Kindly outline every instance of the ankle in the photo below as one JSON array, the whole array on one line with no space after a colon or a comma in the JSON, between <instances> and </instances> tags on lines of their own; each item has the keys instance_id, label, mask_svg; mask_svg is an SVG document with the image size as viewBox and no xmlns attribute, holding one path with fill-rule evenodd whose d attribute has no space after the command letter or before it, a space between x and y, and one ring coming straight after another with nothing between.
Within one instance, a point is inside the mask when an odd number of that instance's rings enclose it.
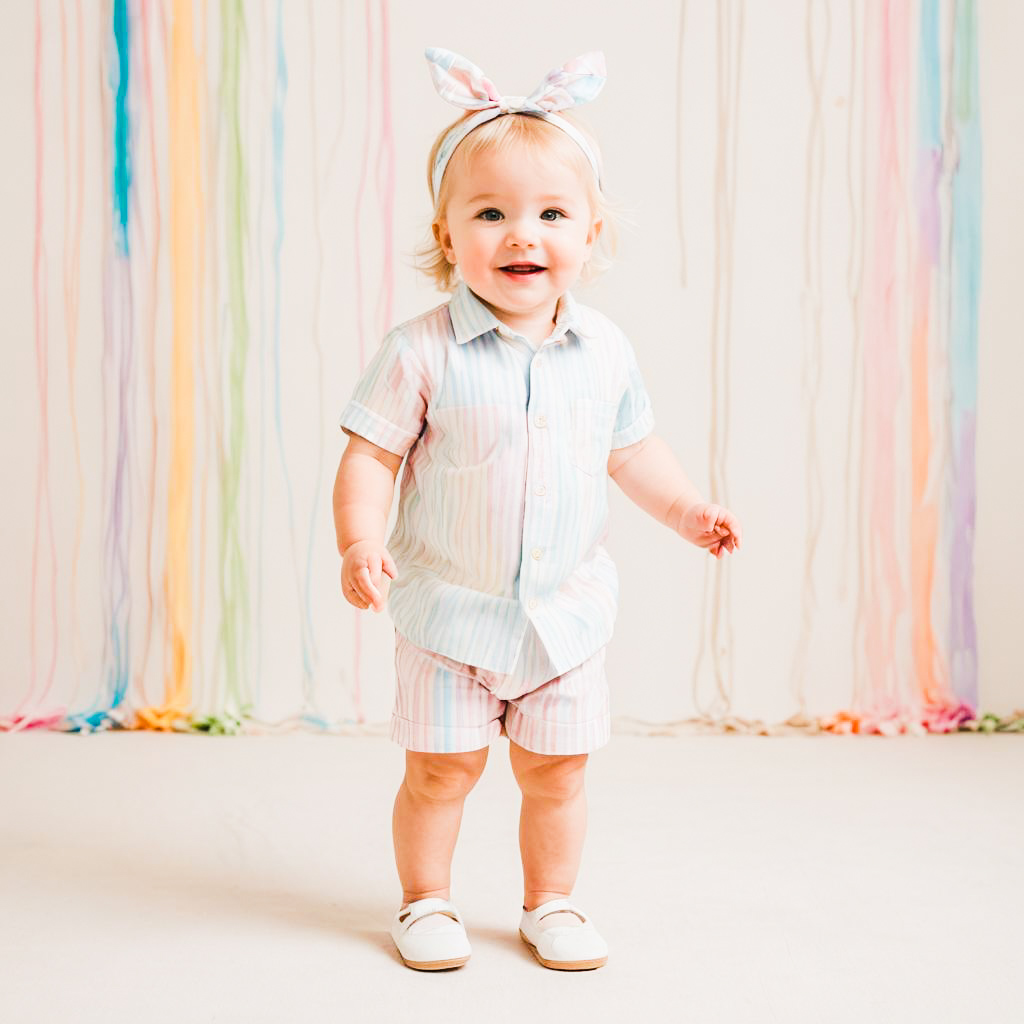
<instances>
[{"instance_id":1,"label":"ankle","mask_svg":"<svg viewBox=\"0 0 1024 1024\"><path fill-rule=\"evenodd\" d=\"M442 889L430 890L415 892L403 891L403 901L400 909L404 909L411 903L423 899L434 897L447 900L450 899L450 886Z\"/></svg>"},{"instance_id":2,"label":"ankle","mask_svg":"<svg viewBox=\"0 0 1024 1024\"><path fill-rule=\"evenodd\" d=\"M523 908L526 912L531 912L546 903L556 899L564 899L569 898L569 893L560 892L538 891L530 891L525 894Z\"/></svg>"}]
</instances>

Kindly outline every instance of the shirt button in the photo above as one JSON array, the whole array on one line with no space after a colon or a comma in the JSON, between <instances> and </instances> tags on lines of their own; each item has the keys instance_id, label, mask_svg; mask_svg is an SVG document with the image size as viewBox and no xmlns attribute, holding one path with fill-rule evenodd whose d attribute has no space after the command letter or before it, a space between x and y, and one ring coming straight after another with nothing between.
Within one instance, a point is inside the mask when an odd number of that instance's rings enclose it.
<instances>
[{"instance_id":1,"label":"shirt button","mask_svg":"<svg viewBox=\"0 0 1024 1024\"><path fill-rule=\"evenodd\" d=\"M537 608L539 601L535 598L531 598L528 603L528 607L532 610Z\"/></svg>"},{"instance_id":2,"label":"shirt button","mask_svg":"<svg viewBox=\"0 0 1024 1024\"><path fill-rule=\"evenodd\" d=\"M542 557L542 552L540 548L534 548L531 553L534 560L538 560Z\"/></svg>"},{"instance_id":3,"label":"shirt button","mask_svg":"<svg viewBox=\"0 0 1024 1024\"><path fill-rule=\"evenodd\" d=\"M538 415L535 419L535 426L542 428L546 427L547 423L546 416L542 415Z\"/></svg>"},{"instance_id":4,"label":"shirt button","mask_svg":"<svg viewBox=\"0 0 1024 1024\"><path fill-rule=\"evenodd\" d=\"M539 496L544 496L546 493L546 487L543 485L538 485L535 489L534 493Z\"/></svg>"}]
</instances>

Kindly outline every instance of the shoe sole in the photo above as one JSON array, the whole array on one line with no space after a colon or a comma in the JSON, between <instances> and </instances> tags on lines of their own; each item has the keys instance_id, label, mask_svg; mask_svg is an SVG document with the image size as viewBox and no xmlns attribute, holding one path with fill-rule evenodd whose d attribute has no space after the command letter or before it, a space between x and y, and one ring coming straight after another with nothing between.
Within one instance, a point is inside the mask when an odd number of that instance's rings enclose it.
<instances>
[{"instance_id":1,"label":"shoe sole","mask_svg":"<svg viewBox=\"0 0 1024 1024\"><path fill-rule=\"evenodd\" d=\"M408 967L417 970L429 971L450 969L461 967L470 959L469 955L462 957L443 960L420 962L410 961L402 957L403 963Z\"/></svg>"},{"instance_id":2,"label":"shoe sole","mask_svg":"<svg viewBox=\"0 0 1024 1024\"><path fill-rule=\"evenodd\" d=\"M559 970L590 970L604 966L608 959L607 955L599 958L575 961L551 961L542 957L535 946L520 929L519 933L523 941L530 949L539 963L547 968Z\"/></svg>"}]
</instances>

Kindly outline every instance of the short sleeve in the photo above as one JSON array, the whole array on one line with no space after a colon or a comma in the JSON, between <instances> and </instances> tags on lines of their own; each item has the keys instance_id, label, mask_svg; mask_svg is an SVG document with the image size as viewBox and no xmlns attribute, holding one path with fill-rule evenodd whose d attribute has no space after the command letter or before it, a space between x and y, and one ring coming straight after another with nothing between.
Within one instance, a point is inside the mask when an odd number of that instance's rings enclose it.
<instances>
[{"instance_id":1,"label":"short sleeve","mask_svg":"<svg viewBox=\"0 0 1024 1024\"><path fill-rule=\"evenodd\" d=\"M654 425L652 404L644 384L632 345L623 334L622 338L626 357L626 388L620 400L611 441L611 450L626 447L640 440L652 432Z\"/></svg>"},{"instance_id":2,"label":"short sleeve","mask_svg":"<svg viewBox=\"0 0 1024 1024\"><path fill-rule=\"evenodd\" d=\"M421 361L402 332L396 329L386 336L380 348L366 367L340 417L340 425L343 430L363 437L388 451L403 457L416 441L422 430L430 394L429 380Z\"/></svg>"}]
</instances>

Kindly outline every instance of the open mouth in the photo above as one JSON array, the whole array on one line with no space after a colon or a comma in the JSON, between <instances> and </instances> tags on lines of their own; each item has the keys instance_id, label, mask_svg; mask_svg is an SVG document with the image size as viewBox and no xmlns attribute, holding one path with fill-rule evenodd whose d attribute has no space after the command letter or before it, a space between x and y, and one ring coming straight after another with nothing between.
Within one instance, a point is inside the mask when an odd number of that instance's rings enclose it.
<instances>
[{"instance_id":1,"label":"open mouth","mask_svg":"<svg viewBox=\"0 0 1024 1024\"><path fill-rule=\"evenodd\" d=\"M500 270L507 274L519 277L528 277L535 276L547 269L532 263L516 263L501 267Z\"/></svg>"}]
</instances>

